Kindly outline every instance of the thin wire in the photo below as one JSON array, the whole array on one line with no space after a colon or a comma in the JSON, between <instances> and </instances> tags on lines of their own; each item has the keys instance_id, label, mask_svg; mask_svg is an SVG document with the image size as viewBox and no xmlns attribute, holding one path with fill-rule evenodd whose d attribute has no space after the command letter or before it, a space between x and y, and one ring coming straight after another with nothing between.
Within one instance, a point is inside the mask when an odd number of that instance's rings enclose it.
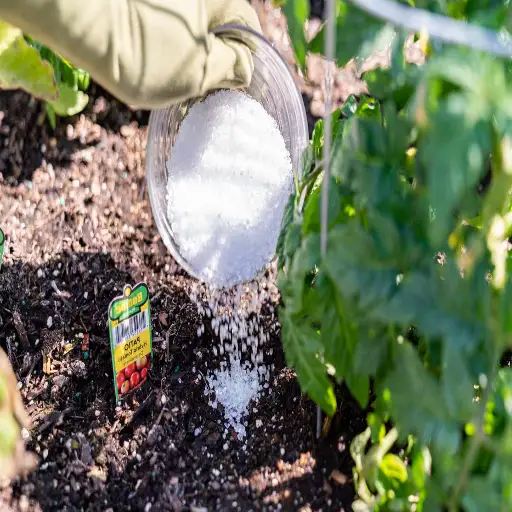
<instances>
[{"instance_id":1,"label":"thin wire","mask_svg":"<svg viewBox=\"0 0 512 512\"><path fill-rule=\"evenodd\" d=\"M321 197L321 256L325 256L327 248L328 210L330 171L331 142L332 134L332 118L331 114L332 106L332 67L335 66L335 56L334 54L336 41L335 18L336 20L335 4L335 0L327 0L326 5L326 15L327 21L325 47L326 83L324 120L324 145L323 149L324 169L324 176L322 184ZM321 432L321 425L322 415L320 407L317 407L317 427L316 434L319 439Z\"/></svg>"},{"instance_id":2,"label":"thin wire","mask_svg":"<svg viewBox=\"0 0 512 512\"><path fill-rule=\"evenodd\" d=\"M462 45L502 57L512 57L512 38L506 31L498 32L423 10L399 4L392 0L349 0L355 5L378 18L389 22L394 25L402 27L414 32L426 32L429 36L449 43Z\"/></svg>"}]
</instances>

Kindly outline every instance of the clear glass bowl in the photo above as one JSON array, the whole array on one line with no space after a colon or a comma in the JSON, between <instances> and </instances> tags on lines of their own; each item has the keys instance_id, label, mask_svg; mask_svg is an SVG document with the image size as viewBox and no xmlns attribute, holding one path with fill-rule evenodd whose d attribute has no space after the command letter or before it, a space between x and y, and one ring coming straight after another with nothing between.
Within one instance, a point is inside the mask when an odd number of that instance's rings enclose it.
<instances>
[{"instance_id":1,"label":"clear glass bowl","mask_svg":"<svg viewBox=\"0 0 512 512\"><path fill-rule=\"evenodd\" d=\"M301 95L289 66L280 54L266 38L251 29L236 25L227 25L214 30L224 38L230 38L246 42L253 52L254 70L251 84L243 91L260 103L275 120L280 130L291 158L294 173L300 178L301 166L301 156L308 143L309 137L305 107ZM182 256L173 236L173 231L167 217L167 190L168 174L166 164L170 157L181 122L192 104L203 98L197 98L171 107L154 110L150 115L146 154L146 175L151 206L156 225L164 243L177 263L193 277L199 278L191 266Z\"/></svg>"}]
</instances>

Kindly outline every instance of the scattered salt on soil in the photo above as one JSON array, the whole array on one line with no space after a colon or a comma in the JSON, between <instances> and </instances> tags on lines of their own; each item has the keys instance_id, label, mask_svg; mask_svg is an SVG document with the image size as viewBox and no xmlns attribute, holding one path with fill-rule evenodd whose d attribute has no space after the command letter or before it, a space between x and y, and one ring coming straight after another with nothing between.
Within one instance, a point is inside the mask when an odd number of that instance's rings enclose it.
<instances>
[{"instance_id":1,"label":"scattered salt on soil","mask_svg":"<svg viewBox=\"0 0 512 512\"><path fill-rule=\"evenodd\" d=\"M276 266L272 263L285 207L293 185L291 160L283 138L275 121L258 102L240 91L220 91L193 105L181 124L168 164L168 218L180 253L200 279L189 293L204 321L197 333L201 337L205 331L205 323L209 322L216 339L212 348L213 357L221 363L206 376L209 404L224 413L225 438L232 429L241 440L247 436L246 426L251 407L264 392L271 392L270 383L273 365L265 361L263 348L269 338L269 325L276 325L271 307L270 314L262 314L263 305L277 301L278 293L275 284Z\"/></svg>"},{"instance_id":2,"label":"scattered salt on soil","mask_svg":"<svg viewBox=\"0 0 512 512\"><path fill-rule=\"evenodd\" d=\"M257 400L260 393L260 385L258 369L251 366L249 362L241 363L239 358L235 356L231 357L229 362L221 362L221 369L215 372L207 378L209 385L215 392L215 400L217 400L224 406L225 427L232 427L241 439L245 438L246 432L244 421L248 411L248 407L252 400ZM216 402L212 401L210 405L214 406Z\"/></svg>"},{"instance_id":3,"label":"scattered salt on soil","mask_svg":"<svg viewBox=\"0 0 512 512\"><path fill-rule=\"evenodd\" d=\"M168 173L168 218L180 253L200 279L216 287L227 287L252 279L261 272L274 255L284 209L293 185L292 167L289 153L276 122L257 101L239 91L219 91L191 107L181 124L167 167Z\"/></svg>"},{"instance_id":4,"label":"scattered salt on soil","mask_svg":"<svg viewBox=\"0 0 512 512\"><path fill-rule=\"evenodd\" d=\"M275 282L277 271L275 262L267 267L265 274L257 281L253 281L227 289L217 289L202 283L196 283L190 292L190 297L196 305L203 322L198 332L199 337L204 334L206 321L210 323L218 343L212 346L212 353L221 360L220 367L213 371L206 377L208 388L204 393L209 396L209 404L216 409L221 403L224 416L225 435L231 428L241 441L246 438L246 426L251 407L263 394L271 392L270 382L274 364L265 361L264 355L272 356L272 349L264 349L277 322L272 308L262 308L266 305L277 303L279 294Z\"/></svg>"}]
</instances>

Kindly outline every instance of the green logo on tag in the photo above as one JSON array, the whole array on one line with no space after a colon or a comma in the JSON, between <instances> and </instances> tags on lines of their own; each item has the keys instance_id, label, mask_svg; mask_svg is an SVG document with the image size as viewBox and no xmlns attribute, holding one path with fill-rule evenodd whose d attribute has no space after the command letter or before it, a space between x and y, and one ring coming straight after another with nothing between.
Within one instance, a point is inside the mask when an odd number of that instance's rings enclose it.
<instances>
[{"instance_id":1,"label":"green logo on tag","mask_svg":"<svg viewBox=\"0 0 512 512\"><path fill-rule=\"evenodd\" d=\"M111 347L116 403L122 398L133 391L140 388L146 381L153 362L151 322L149 292L146 283L140 283L133 287L126 285L122 296L114 298L110 304L108 312L109 333Z\"/></svg>"}]
</instances>

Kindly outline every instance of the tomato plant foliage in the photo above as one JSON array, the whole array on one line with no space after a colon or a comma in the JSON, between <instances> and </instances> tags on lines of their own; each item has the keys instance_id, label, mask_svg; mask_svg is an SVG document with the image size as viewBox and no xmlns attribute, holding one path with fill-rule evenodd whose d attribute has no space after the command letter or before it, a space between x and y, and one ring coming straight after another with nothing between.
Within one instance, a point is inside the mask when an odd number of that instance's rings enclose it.
<instances>
[{"instance_id":1,"label":"tomato plant foliage","mask_svg":"<svg viewBox=\"0 0 512 512\"><path fill-rule=\"evenodd\" d=\"M88 97L85 93L89 84L89 74L83 70L74 67L67 61L45 46L23 34L20 29L0 20L0 89L22 89L45 101L47 117L51 125L55 128L56 116L68 116L76 114L83 110L88 101Z\"/></svg>"},{"instance_id":2,"label":"tomato plant foliage","mask_svg":"<svg viewBox=\"0 0 512 512\"><path fill-rule=\"evenodd\" d=\"M508 240L512 233L512 82L509 62L472 50L423 41L428 57L423 65L410 64L405 57L406 34L363 13L347 2L337 1L337 64L391 45L391 66L364 73L370 94L351 98L332 117L332 149L329 172L323 168L323 122L319 120L303 159L302 178L288 204L279 243L282 339L288 364L294 367L303 390L331 416L337 409L335 385L343 381L362 407L369 406L368 427L351 443L357 499L353 505L354 511L512 511L512 372L507 362L512 342L512 267ZM409 4L508 33L511 18L508 2L464 0L441 2L417 1ZM329 179L328 237L326 254L320 254L320 190ZM323 52L323 30L307 45L310 52Z\"/></svg>"}]
</instances>

